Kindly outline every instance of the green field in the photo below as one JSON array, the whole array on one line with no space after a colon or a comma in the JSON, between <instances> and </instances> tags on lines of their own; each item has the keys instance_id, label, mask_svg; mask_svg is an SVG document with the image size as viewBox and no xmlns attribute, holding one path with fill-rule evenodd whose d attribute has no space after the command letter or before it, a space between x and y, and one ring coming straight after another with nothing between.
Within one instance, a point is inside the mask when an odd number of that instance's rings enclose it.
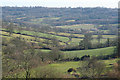
<instances>
[{"instance_id":1,"label":"green field","mask_svg":"<svg viewBox=\"0 0 120 80\"><path fill-rule=\"evenodd\" d=\"M55 34L41 33L41 32L27 31L23 30L19 33L24 34L28 34L26 35L21 35L22 39L23 38L29 41L34 40L35 40L35 37L27 36L28 35L32 35L40 37L44 37L42 38L40 38L36 39L41 42L43 42L47 39L43 39L44 38L48 38L49 39L53 38L57 38L58 40L63 41L59 43L61 44L59 45L65 45L65 43L62 42L67 42L69 39L68 37L64 37L60 35L70 36L70 33L56 33L60 36L57 36L54 32L50 32ZM73 46L79 45L79 42L83 39L79 38L72 38L72 39L68 44L72 45ZM101 43L105 43L107 40L107 38L109 38L113 39L117 37L116 35L102 35L103 37L104 38L100 40ZM92 44L94 44L98 43L98 40L96 39L97 37L97 35L93 35L92 38L93 36L93 40L91 40ZM82 34L71 34L77 37L84 37L84 35ZM12 36L15 37L21 36L19 35L21 34L14 34L13 32ZM4 31L2 31L2 34L9 35L9 33ZM13 31L17 33L18 31L17 30Z\"/></svg>"},{"instance_id":2,"label":"green field","mask_svg":"<svg viewBox=\"0 0 120 80\"><path fill-rule=\"evenodd\" d=\"M52 72L51 70L53 70L54 72L54 76L55 74L57 78L60 78L64 76L66 79L66 77L73 78L75 77L67 73L67 70L70 68L75 68L79 67L82 62L81 61L77 62L72 61L68 62L58 62L50 64L40 65L37 67L33 68L29 71L31 71L31 77L33 78L37 76L38 78L38 73L40 77L42 73L46 72L48 71L46 70L50 70L50 71L47 72L50 73ZM63 53L63 57L64 59L69 58L79 57L80 58L85 55L96 56L96 57L101 56L109 55L113 54L114 50L115 47L109 47L105 48L93 49L87 50L83 50L67 51L60 51ZM35 38L36 37L26 36L29 35L36 35L37 33L37 36L42 37L48 38L55 37L60 40L65 42L69 40L69 38L67 37L58 36L50 34L37 32L29 31L21 31L22 34L28 34L26 35L21 35L21 37L25 39L26 41L30 41L31 39L34 40ZM109 64L115 63L117 59L113 59L115 60L101 60L105 62L106 66L109 70L112 70L111 64L110 66ZM8 35L6 36L2 36L2 37L6 37L7 39L20 36L20 35L21 34L17 34L13 33L10 37L8 37L9 33L4 31L2 31L2 34L4 35ZM72 38L72 41L68 43L71 44L73 46L80 44L78 43L83 39L77 38ZM17 77L21 78L25 78L25 74L24 70L19 72L18 72L14 74L16 76L17 74ZM38 53L40 51L47 53L48 53L52 50L42 49L38 49ZM104 38L109 38L107 37L115 38L115 35L112 36L108 35L103 35ZM84 37L84 35L78 34L74 34L75 36ZM39 41L44 42L45 40L46 39L38 38ZM97 43L97 39L93 39L92 42L93 43ZM101 43L103 43L108 39L101 39ZM69 34L68 33L64 34L69 36ZM93 37L98 37L95 35L93 35ZM36 43L38 42L34 41L32 42ZM64 35L62 32L61 35ZM63 44L62 42L61 44ZM11 75L13 75L12 73Z\"/></svg>"},{"instance_id":3,"label":"green field","mask_svg":"<svg viewBox=\"0 0 120 80\"><path fill-rule=\"evenodd\" d=\"M71 44L73 46L79 45L79 42L84 39L74 38L72 38L72 41L68 43Z\"/></svg>"},{"instance_id":4,"label":"green field","mask_svg":"<svg viewBox=\"0 0 120 80\"><path fill-rule=\"evenodd\" d=\"M61 18L59 17L46 17L48 18L43 18L31 19L30 22L34 24L41 24L48 25L42 22L45 20L57 20Z\"/></svg>"},{"instance_id":5,"label":"green field","mask_svg":"<svg viewBox=\"0 0 120 80\"><path fill-rule=\"evenodd\" d=\"M68 41L68 38L66 37L58 36L45 33L36 32L30 31L21 31L21 34L34 35L39 36L37 37L41 37L50 38L55 37L59 40L63 41L64 42ZM17 32L17 31L16 30L16 32Z\"/></svg>"},{"instance_id":6,"label":"green field","mask_svg":"<svg viewBox=\"0 0 120 80\"><path fill-rule=\"evenodd\" d=\"M102 35L102 38L107 38L105 39L110 38L116 38L118 36L116 35ZM56 35L62 36L63 35L69 37L71 34L69 33L57 33L58 34ZM84 35L82 34L72 34L72 35L76 37L84 37ZM92 35L93 38L97 38L99 36L97 35ZM56 33L54 32L48 32L54 34L55 36Z\"/></svg>"},{"instance_id":7,"label":"green field","mask_svg":"<svg viewBox=\"0 0 120 80\"><path fill-rule=\"evenodd\" d=\"M93 56L97 56L95 57L100 56L110 55L113 54L114 50L115 47L109 47L105 48L94 49L88 50L81 50L67 51L62 51L62 52L64 56L64 58L70 58L79 57L80 58L85 55L90 55L92 57ZM41 51L45 52L49 52L52 50L47 50L41 49Z\"/></svg>"},{"instance_id":8,"label":"green field","mask_svg":"<svg viewBox=\"0 0 120 80\"><path fill-rule=\"evenodd\" d=\"M61 78L62 75L62 79L64 75L64 78L68 78L67 77L71 78L75 78L75 77L71 75L66 71L70 68L74 68L75 69L79 67L80 67L80 66L82 62L83 61L76 61L78 62L72 61L68 62L61 62L50 64L45 65L41 65L36 68L31 69L30 73L31 71L31 78L37 77L35 76L37 75L36 72L40 74L38 75L42 75L44 72L45 71L49 70L50 68L51 70L47 72L52 74L53 72L49 72L53 70L54 71L54 76L55 74L57 78ZM109 60L99 60L105 63L106 65L106 69L108 70L112 70L112 66L114 65L108 65L111 64L117 63L115 62L118 60L120 59L113 59ZM19 78L24 78L25 76L24 77L25 73L26 72L19 72L18 74Z\"/></svg>"},{"instance_id":9,"label":"green field","mask_svg":"<svg viewBox=\"0 0 120 80\"><path fill-rule=\"evenodd\" d=\"M77 30L84 29L89 29L94 28L94 25L90 24L80 24L76 25L71 25L59 26L55 26L59 28L74 29L79 29Z\"/></svg>"},{"instance_id":10,"label":"green field","mask_svg":"<svg viewBox=\"0 0 120 80\"><path fill-rule=\"evenodd\" d=\"M64 58L70 58L77 57L81 57L85 55L96 56L101 56L114 54L113 53L115 47L108 47L106 48L95 49L87 50L83 50L69 51L64 51Z\"/></svg>"},{"instance_id":11,"label":"green field","mask_svg":"<svg viewBox=\"0 0 120 80\"><path fill-rule=\"evenodd\" d=\"M88 8L80 7L73 8L72 6L68 7L47 7L43 6L28 6L30 7L25 6L21 7L3 6L3 15L2 26L0 29L0 33L2 40L2 44L1 42L2 48L2 77L6 80L7 78L11 80L12 78L19 79L19 78L27 80L31 78L41 78L41 80L45 78L58 78L66 78L84 79L94 79L101 78L120 77L120 69L119 71L120 63L120 59L118 54L119 46L116 44L119 43L117 36L119 24L118 25L116 21L117 17L116 11L117 13L117 8L111 8L95 7L91 8L88 4ZM59 3L55 5L60 6ZM63 4L67 4L64 1Z\"/></svg>"}]
</instances>

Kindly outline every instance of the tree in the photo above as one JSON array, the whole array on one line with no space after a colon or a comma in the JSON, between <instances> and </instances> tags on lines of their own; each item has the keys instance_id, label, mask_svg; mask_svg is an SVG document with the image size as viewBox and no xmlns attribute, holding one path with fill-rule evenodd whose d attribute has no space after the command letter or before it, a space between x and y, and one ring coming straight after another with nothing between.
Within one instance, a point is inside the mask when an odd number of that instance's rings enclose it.
<instances>
[{"instance_id":1,"label":"tree","mask_svg":"<svg viewBox=\"0 0 120 80\"><path fill-rule=\"evenodd\" d=\"M108 71L108 76L111 78L116 78L120 79L120 60L117 60L115 64L114 62L113 69L113 70L109 72Z\"/></svg>"},{"instance_id":2,"label":"tree","mask_svg":"<svg viewBox=\"0 0 120 80\"><path fill-rule=\"evenodd\" d=\"M81 49L85 49L84 41L82 39L79 43L79 48Z\"/></svg>"},{"instance_id":3,"label":"tree","mask_svg":"<svg viewBox=\"0 0 120 80\"><path fill-rule=\"evenodd\" d=\"M99 61L95 58L91 58L93 59L89 59L85 61L80 62L81 65L80 66L78 69L78 70L83 77L92 78L100 78L102 73L105 69L105 67L104 63Z\"/></svg>"},{"instance_id":4,"label":"tree","mask_svg":"<svg viewBox=\"0 0 120 80\"><path fill-rule=\"evenodd\" d=\"M17 29L19 34L19 38L21 38L21 34L22 28L18 26L17 25Z\"/></svg>"},{"instance_id":5,"label":"tree","mask_svg":"<svg viewBox=\"0 0 120 80\"><path fill-rule=\"evenodd\" d=\"M102 38L102 35L100 34L99 33L97 37L98 43L98 45L100 45L100 42ZM99 47L101 46L97 46Z\"/></svg>"},{"instance_id":6,"label":"tree","mask_svg":"<svg viewBox=\"0 0 120 80\"><path fill-rule=\"evenodd\" d=\"M52 47L50 48L58 48L59 46L59 42L57 38L56 37L52 37L51 40L51 45Z\"/></svg>"},{"instance_id":7,"label":"tree","mask_svg":"<svg viewBox=\"0 0 120 80\"><path fill-rule=\"evenodd\" d=\"M111 39L107 38L106 45L108 48L110 45L110 40Z\"/></svg>"},{"instance_id":8,"label":"tree","mask_svg":"<svg viewBox=\"0 0 120 80\"><path fill-rule=\"evenodd\" d=\"M7 71L4 72L8 73L7 76L8 76L14 72L15 71L21 68L20 67L19 65L20 65L22 61L21 61L23 58L23 53L25 49L24 46L25 48L24 43L25 45L24 41L22 41L16 38L11 39L9 42L8 42L6 47L3 48L3 53L4 57L3 55L4 61L2 61L6 63L3 63L4 69L2 70L6 70L5 68L7 67ZM13 75L12 76L13 78Z\"/></svg>"},{"instance_id":9,"label":"tree","mask_svg":"<svg viewBox=\"0 0 120 80\"><path fill-rule=\"evenodd\" d=\"M62 54L58 48L53 48L55 49L51 49L53 50L51 51L49 56L51 60L56 61L62 59L63 55L62 57Z\"/></svg>"},{"instance_id":10,"label":"tree","mask_svg":"<svg viewBox=\"0 0 120 80\"><path fill-rule=\"evenodd\" d=\"M85 32L83 41L84 43L85 49L91 48L91 46L92 34L88 33L86 33Z\"/></svg>"},{"instance_id":11,"label":"tree","mask_svg":"<svg viewBox=\"0 0 120 80\"><path fill-rule=\"evenodd\" d=\"M3 61L7 63L3 64L3 65L7 65L5 66L11 69L7 71L9 74L8 74L9 76L11 71L12 72L13 72L20 69L20 68L24 69L26 73L25 78L27 78L25 79L30 78L30 70L32 67L34 63L32 63L32 59L33 61L35 51L34 50L34 46L33 46L26 42L17 38L13 38L15 39L11 39L8 45L4 48L3 47L4 59L8 59L10 60L8 61L7 62L5 61L7 60ZM13 66L14 64L15 66L16 67ZM12 64L9 64L10 63Z\"/></svg>"},{"instance_id":12,"label":"tree","mask_svg":"<svg viewBox=\"0 0 120 80\"><path fill-rule=\"evenodd\" d=\"M73 34L69 34L71 35L67 38L69 38L69 43L71 41L74 36Z\"/></svg>"},{"instance_id":13,"label":"tree","mask_svg":"<svg viewBox=\"0 0 120 80\"><path fill-rule=\"evenodd\" d=\"M13 26L13 23L9 23L9 25L7 27L7 31L9 32L9 36L11 36L13 32L14 29L13 28L14 24Z\"/></svg>"}]
</instances>

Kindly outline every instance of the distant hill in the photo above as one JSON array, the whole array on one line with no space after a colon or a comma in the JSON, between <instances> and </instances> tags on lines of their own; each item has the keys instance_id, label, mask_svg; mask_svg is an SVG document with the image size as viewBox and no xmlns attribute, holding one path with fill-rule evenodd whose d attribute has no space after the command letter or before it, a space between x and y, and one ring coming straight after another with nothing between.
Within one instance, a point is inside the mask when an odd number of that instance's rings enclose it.
<instances>
[{"instance_id":1,"label":"distant hill","mask_svg":"<svg viewBox=\"0 0 120 80\"><path fill-rule=\"evenodd\" d=\"M34 23L39 24L41 23L53 26L69 25L78 24L117 24L118 13L118 9L117 8L111 9L113 8L102 8L98 7L94 8L80 8L82 7L74 8L55 8L39 7L2 7L3 13L3 20L6 21L12 21L18 23L24 22L25 23Z\"/></svg>"}]
</instances>

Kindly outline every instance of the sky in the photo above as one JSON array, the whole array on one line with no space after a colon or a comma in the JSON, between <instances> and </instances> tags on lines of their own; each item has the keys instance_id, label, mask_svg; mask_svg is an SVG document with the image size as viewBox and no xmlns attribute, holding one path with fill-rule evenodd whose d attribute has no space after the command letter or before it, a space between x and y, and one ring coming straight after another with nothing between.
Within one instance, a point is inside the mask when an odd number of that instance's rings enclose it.
<instances>
[{"instance_id":1,"label":"sky","mask_svg":"<svg viewBox=\"0 0 120 80\"><path fill-rule=\"evenodd\" d=\"M114 8L118 8L118 3L120 0L0 0L0 6L17 6L21 7L24 6L36 6L51 7L101 7Z\"/></svg>"}]
</instances>

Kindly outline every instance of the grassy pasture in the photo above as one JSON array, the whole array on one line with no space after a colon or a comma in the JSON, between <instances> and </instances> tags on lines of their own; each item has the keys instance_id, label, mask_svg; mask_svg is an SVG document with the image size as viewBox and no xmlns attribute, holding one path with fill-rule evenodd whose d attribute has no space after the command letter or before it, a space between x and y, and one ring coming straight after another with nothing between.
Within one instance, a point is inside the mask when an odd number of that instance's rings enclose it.
<instances>
[{"instance_id":1,"label":"grassy pasture","mask_svg":"<svg viewBox=\"0 0 120 80\"><path fill-rule=\"evenodd\" d=\"M102 35L103 38L116 38L118 36L114 35ZM62 35L68 36L72 35L69 33L64 33L60 32L62 33L57 33L58 34L57 35L61 36ZM84 35L83 34L71 34L73 35L76 37L84 37ZM92 35L93 38L97 38L99 36L97 35ZM48 32L54 34L55 36L56 33L54 32Z\"/></svg>"},{"instance_id":2,"label":"grassy pasture","mask_svg":"<svg viewBox=\"0 0 120 80\"><path fill-rule=\"evenodd\" d=\"M44 52L48 52L47 53L51 51L51 50L44 49L40 49L40 51Z\"/></svg>"},{"instance_id":3,"label":"grassy pasture","mask_svg":"<svg viewBox=\"0 0 120 80\"><path fill-rule=\"evenodd\" d=\"M98 43L98 40L97 39L93 39L92 38L91 43L94 44ZM108 40L106 39L102 39L101 38L100 43L104 43Z\"/></svg>"},{"instance_id":4,"label":"grassy pasture","mask_svg":"<svg viewBox=\"0 0 120 80\"><path fill-rule=\"evenodd\" d=\"M68 20L65 22L75 22L75 20Z\"/></svg>"},{"instance_id":5,"label":"grassy pasture","mask_svg":"<svg viewBox=\"0 0 120 80\"><path fill-rule=\"evenodd\" d=\"M85 55L96 56L100 56L113 54L114 48L115 47L109 47L105 48L95 49L87 50L83 50L69 51L64 51L64 58L69 58L67 57L71 58L76 57L81 57Z\"/></svg>"},{"instance_id":6,"label":"grassy pasture","mask_svg":"<svg viewBox=\"0 0 120 80\"><path fill-rule=\"evenodd\" d=\"M31 22L38 23L38 22L42 22L44 18L39 18L37 19L31 19Z\"/></svg>"},{"instance_id":7,"label":"grassy pasture","mask_svg":"<svg viewBox=\"0 0 120 80\"><path fill-rule=\"evenodd\" d=\"M45 73L42 71L44 70L51 69L55 69L53 70L55 71L50 73L55 73L56 77L57 75L59 79L60 77L61 79L60 74L64 75L68 75L67 70L72 67L73 68L77 68L79 66L79 62L64 62L60 63L56 63L45 65L40 65L39 67L31 69L30 71L31 73L31 78L32 78L36 77L36 72L39 72L37 73L41 72L43 72L39 74ZM20 71L22 72L17 73L19 78L25 78L24 74L25 76L25 71ZM69 75L70 78L71 76L71 78L74 76Z\"/></svg>"},{"instance_id":8,"label":"grassy pasture","mask_svg":"<svg viewBox=\"0 0 120 80\"><path fill-rule=\"evenodd\" d=\"M103 38L116 38L118 36L114 35L102 35ZM93 35L93 38L97 38L99 36L97 35Z\"/></svg>"},{"instance_id":9,"label":"grassy pasture","mask_svg":"<svg viewBox=\"0 0 120 80\"><path fill-rule=\"evenodd\" d=\"M25 30L21 31L21 34L28 34L26 35L14 34L13 32L12 36L14 37L18 37L21 36L21 38L25 38L24 39L29 41L34 40L35 40L35 37L27 36L28 35L32 35L42 37L49 38L56 37L58 40L63 41L63 42L59 42L61 46L62 45L65 45L65 43L62 43L65 42L66 42L70 39L67 37L57 36L55 35L44 33L30 31L26 31ZM79 45L79 42L83 39L77 38L72 38L72 41L68 43L70 44L76 46L74 45ZM103 35L103 38L106 38L106 39L101 39L101 43L105 43L107 41L107 38L111 38L115 38L117 36L113 35ZM44 42L46 39L41 38L37 38L37 41ZM72 34L75 36L80 37L84 37L84 35L80 34ZM92 42L92 44L98 43L98 40L96 39L91 40ZM71 34L67 33L57 33L60 35L64 35L68 36ZM4 31L2 31L2 34L9 35L9 33ZM97 35L93 35L93 38L97 38ZM17 32L19 31L14 31Z\"/></svg>"},{"instance_id":10,"label":"grassy pasture","mask_svg":"<svg viewBox=\"0 0 120 80\"><path fill-rule=\"evenodd\" d=\"M79 42L84 39L76 38L72 38L72 41L68 43L74 45L79 45ZM98 40L96 39L92 39L91 42L93 44L97 44L98 42ZM100 42L102 43L104 43L108 40L106 39L101 39Z\"/></svg>"},{"instance_id":11,"label":"grassy pasture","mask_svg":"<svg viewBox=\"0 0 120 80\"><path fill-rule=\"evenodd\" d=\"M71 35L70 33L66 33L60 32L61 33L57 33L57 35L61 36L62 35L69 37ZM84 37L84 35L82 34L72 34L72 35L76 37ZM56 33L54 32L49 32L47 33L51 33L55 35L56 35Z\"/></svg>"},{"instance_id":12,"label":"grassy pasture","mask_svg":"<svg viewBox=\"0 0 120 80\"><path fill-rule=\"evenodd\" d=\"M72 38L72 41L68 43L74 45L79 45L79 42L84 39L75 38Z\"/></svg>"},{"instance_id":13,"label":"grassy pasture","mask_svg":"<svg viewBox=\"0 0 120 80\"><path fill-rule=\"evenodd\" d=\"M33 78L36 76L36 72L40 72L44 70L50 69L54 69L54 72L51 73L55 73L55 75L59 78L61 78L60 74L63 75L64 75L64 77L74 78L74 76L73 76L69 74L68 74L67 70L70 68L74 68L75 69L79 67L80 67L80 66L82 63L82 61L77 62L73 61L69 61L71 62L61 62L45 65L38 66L37 68L34 68L30 70L31 74L32 79ZM105 63L106 65L106 69L108 70L112 70L112 65L108 65L111 64L117 63L115 62L118 60L120 59L113 59L109 60L99 60ZM18 74L19 78L25 78L23 77L25 74L25 72L19 72ZM40 74L42 74L41 72Z\"/></svg>"},{"instance_id":14,"label":"grassy pasture","mask_svg":"<svg viewBox=\"0 0 120 80\"><path fill-rule=\"evenodd\" d=\"M60 35L70 36L70 33L56 33L60 36L58 36L57 37L55 32L49 32L54 34L53 35L51 34L43 33L30 31L21 31L22 34L35 35L41 37L50 38L55 37L59 40L65 42L66 42L70 39L68 37L64 37ZM101 43L104 43L106 40L108 38L115 38L118 36L114 35L102 35L103 38L106 38L106 39L101 39ZM79 43L81 41L79 40L83 40L78 38L73 38L71 42L69 42L73 44L75 43L75 45ZM84 37L84 35L82 34L71 34L77 37ZM98 43L97 39L93 39L92 42L93 43ZM97 38L97 35L94 35L91 37L96 38ZM16 30L16 32L17 32L17 31ZM74 43L72 43L72 42L73 42Z\"/></svg>"},{"instance_id":15,"label":"grassy pasture","mask_svg":"<svg viewBox=\"0 0 120 80\"><path fill-rule=\"evenodd\" d=\"M42 21L46 19L49 20L57 20L61 18L59 17L50 17L48 18L43 18L31 19L30 22L40 24L38 23L42 23Z\"/></svg>"},{"instance_id":16,"label":"grassy pasture","mask_svg":"<svg viewBox=\"0 0 120 80\"><path fill-rule=\"evenodd\" d=\"M109 47L105 48L94 49L86 50L82 50L68 51L62 51L64 56L64 58L68 58L79 57L80 58L85 55L96 56L100 56L109 55L113 54L114 50L115 47ZM50 52L51 50L40 49L41 51L46 52Z\"/></svg>"},{"instance_id":17,"label":"grassy pasture","mask_svg":"<svg viewBox=\"0 0 120 80\"><path fill-rule=\"evenodd\" d=\"M36 76L36 72L40 72L45 69L55 69L55 74L59 77L60 77L59 74L61 74L65 76L69 76L69 77L73 78L74 76L68 74L67 71L69 68L76 68L80 66L81 62L77 62L71 61L69 62L63 62L50 64L44 65L40 65L39 67L31 69L31 77L35 77ZM64 57L65 58L72 58L78 56L76 57L81 57L85 55L96 56L109 55L113 53L114 49L114 47L109 47L105 48L97 49L88 50L84 50L70 51L63 51ZM108 65L116 62L116 59L112 60L101 60L105 62L107 68L111 68L111 65ZM20 78L24 78L25 73L26 72L22 71L18 73L18 75ZM28 39L34 39L34 37L27 36L25 35L21 35L22 39L23 38L25 38L25 40ZM73 42L71 43L78 42L79 42L80 39L74 38L72 40ZM11 36L12 39L12 37L16 37L21 36L18 34L14 34L14 32ZM41 51L46 52L46 53L50 51L50 50L41 49ZM7 32L3 32L2 34L8 34ZM8 39L8 36L1 36L3 37L7 37Z\"/></svg>"},{"instance_id":18,"label":"grassy pasture","mask_svg":"<svg viewBox=\"0 0 120 80\"><path fill-rule=\"evenodd\" d=\"M9 33L8 32L0 31L1 34L4 35L9 35Z\"/></svg>"},{"instance_id":19,"label":"grassy pasture","mask_svg":"<svg viewBox=\"0 0 120 80\"><path fill-rule=\"evenodd\" d=\"M26 35L14 34L14 33L10 36L8 36L10 34L7 32L2 31L2 35L3 33L2 37L9 38L9 39L15 37L20 37L25 39L23 40L26 40L28 42L39 43L37 42L38 41L43 42L45 42L47 40L42 38L37 38L37 40L36 42L35 39L35 37L28 36ZM61 42L58 43L61 45L65 45L65 43ZM7 35L7 36L3 36L3 35ZM45 45L44 43L42 44ZM31 42L31 40L32 40L32 41ZM50 43L50 40L49 41Z\"/></svg>"},{"instance_id":20,"label":"grassy pasture","mask_svg":"<svg viewBox=\"0 0 120 80\"><path fill-rule=\"evenodd\" d=\"M90 24L79 24L77 25L71 25L59 26L55 26L59 28L60 28L73 29L89 29L94 28L94 25Z\"/></svg>"},{"instance_id":21,"label":"grassy pasture","mask_svg":"<svg viewBox=\"0 0 120 80\"><path fill-rule=\"evenodd\" d=\"M11 36L12 37L20 37L25 39L26 40L30 41L31 39L34 40L35 40L35 38L30 36L23 35L17 34L12 33ZM9 33L7 32L2 31L2 34L5 35L9 35ZM39 38L37 39L42 42L46 39Z\"/></svg>"},{"instance_id":22,"label":"grassy pasture","mask_svg":"<svg viewBox=\"0 0 120 80\"><path fill-rule=\"evenodd\" d=\"M56 37L57 39L62 41L65 42L69 40L67 37L58 36L50 34L37 32L29 31L21 31L22 34L35 35L39 37L43 37L48 38Z\"/></svg>"},{"instance_id":23,"label":"grassy pasture","mask_svg":"<svg viewBox=\"0 0 120 80\"><path fill-rule=\"evenodd\" d=\"M61 35L70 36L70 33L57 33L57 35Z\"/></svg>"},{"instance_id":24,"label":"grassy pasture","mask_svg":"<svg viewBox=\"0 0 120 80\"><path fill-rule=\"evenodd\" d=\"M17 35L13 36L15 35L9 36L3 36L2 34L2 37L7 39L8 40L13 39L11 38L19 37ZM24 37L27 42L39 43L35 41L33 41L28 40L28 37L26 40L26 37ZM23 37L22 36L22 38L23 38Z\"/></svg>"}]
</instances>

